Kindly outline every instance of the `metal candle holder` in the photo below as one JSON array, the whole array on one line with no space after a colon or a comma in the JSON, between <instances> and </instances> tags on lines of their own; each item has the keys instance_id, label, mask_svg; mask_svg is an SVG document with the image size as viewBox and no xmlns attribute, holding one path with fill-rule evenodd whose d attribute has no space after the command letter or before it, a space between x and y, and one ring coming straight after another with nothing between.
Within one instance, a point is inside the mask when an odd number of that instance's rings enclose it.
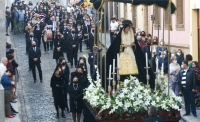
<instances>
[{"instance_id":1,"label":"metal candle holder","mask_svg":"<svg viewBox=\"0 0 200 122\"><path fill-rule=\"evenodd\" d=\"M108 89L108 94L110 97L111 87L110 83L113 78L107 78L109 82Z\"/></svg>"},{"instance_id":2,"label":"metal candle holder","mask_svg":"<svg viewBox=\"0 0 200 122\"><path fill-rule=\"evenodd\" d=\"M146 75L147 81L147 85L149 85L149 81L150 77L148 71L150 67L144 67L146 70L147 74Z\"/></svg>"},{"instance_id":3,"label":"metal candle holder","mask_svg":"<svg viewBox=\"0 0 200 122\"><path fill-rule=\"evenodd\" d=\"M113 77L113 83L112 81L113 85L112 83L113 87L112 93L114 96L114 94L116 90L115 85L116 87L115 75L117 74L114 72L112 73Z\"/></svg>"},{"instance_id":4,"label":"metal candle holder","mask_svg":"<svg viewBox=\"0 0 200 122\"><path fill-rule=\"evenodd\" d=\"M120 79L119 70L121 68L117 67L116 66L117 74L117 92L120 88L120 81L119 83Z\"/></svg>"},{"instance_id":5,"label":"metal candle holder","mask_svg":"<svg viewBox=\"0 0 200 122\"><path fill-rule=\"evenodd\" d=\"M155 90L156 92L156 88L158 83L158 76L159 72L155 71L157 72L154 72L156 76L155 85Z\"/></svg>"},{"instance_id":6,"label":"metal candle holder","mask_svg":"<svg viewBox=\"0 0 200 122\"><path fill-rule=\"evenodd\" d=\"M166 77L162 75L159 77L162 81L166 78ZM162 87L162 86L161 85L161 87Z\"/></svg>"}]
</instances>

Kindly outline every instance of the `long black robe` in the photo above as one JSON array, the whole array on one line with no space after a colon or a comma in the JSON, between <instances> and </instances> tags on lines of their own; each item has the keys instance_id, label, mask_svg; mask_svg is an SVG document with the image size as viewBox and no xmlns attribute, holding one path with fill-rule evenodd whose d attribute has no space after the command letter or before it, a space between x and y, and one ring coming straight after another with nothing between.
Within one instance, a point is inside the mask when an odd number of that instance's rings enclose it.
<instances>
[{"instance_id":1,"label":"long black robe","mask_svg":"<svg viewBox=\"0 0 200 122\"><path fill-rule=\"evenodd\" d=\"M51 78L51 82L50 87L51 85L54 99L54 104L57 109L59 105L61 108L62 109L64 110L65 106L65 98L64 89L65 91L64 87L65 89L64 78L62 74L60 77L56 77L54 74Z\"/></svg>"},{"instance_id":2,"label":"long black robe","mask_svg":"<svg viewBox=\"0 0 200 122\"><path fill-rule=\"evenodd\" d=\"M79 83L77 84L79 85L75 87L77 88L75 91L74 87L76 86L73 86L73 82L71 85L70 83L68 90L69 90L70 102L70 112L75 113L82 113L83 105L83 88L81 84ZM75 101L77 102L75 105Z\"/></svg>"},{"instance_id":3,"label":"long black robe","mask_svg":"<svg viewBox=\"0 0 200 122\"><path fill-rule=\"evenodd\" d=\"M61 38L57 38L57 36L54 42L54 48L53 55L53 59L60 59L58 58L63 57L63 50L64 42ZM57 50L58 47L61 47L60 51Z\"/></svg>"}]
</instances>

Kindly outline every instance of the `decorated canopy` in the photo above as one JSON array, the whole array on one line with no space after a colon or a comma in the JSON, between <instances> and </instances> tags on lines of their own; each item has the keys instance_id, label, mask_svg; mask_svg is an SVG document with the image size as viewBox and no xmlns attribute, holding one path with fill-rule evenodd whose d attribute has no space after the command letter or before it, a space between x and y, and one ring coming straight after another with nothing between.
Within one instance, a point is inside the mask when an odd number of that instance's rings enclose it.
<instances>
[{"instance_id":1,"label":"decorated canopy","mask_svg":"<svg viewBox=\"0 0 200 122\"><path fill-rule=\"evenodd\" d=\"M174 4L171 0L107 0L105 1L120 2L125 3L129 3L133 5L138 5L142 4L147 5L153 5L153 4L163 8L166 9L167 9L170 4L171 4L171 13L173 14L175 12L176 8ZM104 0L90 0L91 3L93 3L94 8L100 12L103 4ZM83 4L89 1L87 0L85 1L81 1L80 4L83 5L85 5Z\"/></svg>"}]
</instances>

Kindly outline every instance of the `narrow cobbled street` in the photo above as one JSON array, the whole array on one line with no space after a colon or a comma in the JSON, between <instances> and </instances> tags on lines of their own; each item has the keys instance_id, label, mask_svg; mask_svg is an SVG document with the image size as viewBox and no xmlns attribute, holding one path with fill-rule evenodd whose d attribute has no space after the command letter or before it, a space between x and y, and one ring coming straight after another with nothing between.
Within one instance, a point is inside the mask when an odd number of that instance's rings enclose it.
<instances>
[{"instance_id":1,"label":"narrow cobbled street","mask_svg":"<svg viewBox=\"0 0 200 122\"><path fill-rule=\"evenodd\" d=\"M71 113L67 113L66 116L68 116L64 119L60 117L60 120L55 117L56 113L55 108L53 103L52 90L51 92L50 82L51 76L55 68L56 64L55 60L53 58L53 51L51 50L48 55L44 53L43 45L41 45L41 50L42 54L41 59L41 64L43 75L43 83L39 83L39 78L37 70L36 69L37 79L37 83L34 83L34 82L31 71L29 71L28 62L28 56L26 55L25 48L25 39L24 34L18 34L20 35L15 35L11 36L11 41L16 52L16 58L19 64L19 66L18 70L19 70L20 77L18 85L19 86L18 95L21 102L22 107L21 108L22 110L21 115L23 120L21 121L26 122L57 122L57 121L61 122L63 121L68 122L72 122ZM82 56L86 56L88 52L86 51L88 50L83 50L83 52L79 53L79 57ZM70 71L74 71L76 69L72 68L74 69L70 69ZM85 49L84 45L82 49Z\"/></svg>"}]
</instances>

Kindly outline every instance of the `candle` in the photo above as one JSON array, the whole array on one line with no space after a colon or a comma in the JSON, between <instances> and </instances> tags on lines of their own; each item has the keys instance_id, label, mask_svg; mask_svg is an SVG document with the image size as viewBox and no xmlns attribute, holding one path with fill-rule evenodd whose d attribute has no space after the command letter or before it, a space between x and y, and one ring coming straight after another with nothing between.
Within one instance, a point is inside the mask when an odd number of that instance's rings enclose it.
<instances>
[{"instance_id":1,"label":"candle","mask_svg":"<svg viewBox=\"0 0 200 122\"><path fill-rule=\"evenodd\" d=\"M119 68L119 53L117 53L117 68Z\"/></svg>"},{"instance_id":2,"label":"candle","mask_svg":"<svg viewBox=\"0 0 200 122\"><path fill-rule=\"evenodd\" d=\"M113 59L113 73L115 73L115 59Z\"/></svg>"},{"instance_id":3,"label":"candle","mask_svg":"<svg viewBox=\"0 0 200 122\"><path fill-rule=\"evenodd\" d=\"M158 59L156 59L156 72L158 72Z\"/></svg>"},{"instance_id":4,"label":"candle","mask_svg":"<svg viewBox=\"0 0 200 122\"><path fill-rule=\"evenodd\" d=\"M111 78L111 69L112 65L110 65L109 70L109 78Z\"/></svg>"},{"instance_id":5,"label":"candle","mask_svg":"<svg viewBox=\"0 0 200 122\"><path fill-rule=\"evenodd\" d=\"M148 58L147 53L145 53L146 57L146 67L148 67Z\"/></svg>"},{"instance_id":6,"label":"candle","mask_svg":"<svg viewBox=\"0 0 200 122\"><path fill-rule=\"evenodd\" d=\"M150 45L150 50L152 53L151 47Z\"/></svg>"},{"instance_id":7,"label":"candle","mask_svg":"<svg viewBox=\"0 0 200 122\"><path fill-rule=\"evenodd\" d=\"M162 73L162 77L164 73L164 63L162 63L162 69L161 67Z\"/></svg>"}]
</instances>

